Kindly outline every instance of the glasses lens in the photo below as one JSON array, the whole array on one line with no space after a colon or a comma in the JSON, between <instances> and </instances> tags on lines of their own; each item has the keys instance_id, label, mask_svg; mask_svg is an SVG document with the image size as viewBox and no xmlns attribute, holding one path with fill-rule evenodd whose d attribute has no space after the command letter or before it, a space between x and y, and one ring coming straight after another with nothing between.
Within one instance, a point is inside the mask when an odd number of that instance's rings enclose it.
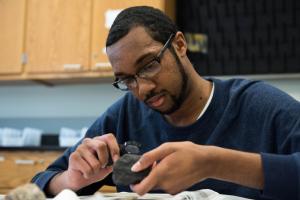
<instances>
[{"instance_id":1,"label":"glasses lens","mask_svg":"<svg viewBox=\"0 0 300 200\"><path fill-rule=\"evenodd\" d=\"M117 84L117 88L121 90L125 90L124 91L128 90L128 89L127 85L122 82L118 82Z\"/></svg>"},{"instance_id":2,"label":"glasses lens","mask_svg":"<svg viewBox=\"0 0 300 200\"><path fill-rule=\"evenodd\" d=\"M137 84L136 83L136 79L133 77L129 77L131 78L127 78L123 80L118 81L117 84L119 89L122 90L126 91L127 90L135 88Z\"/></svg>"},{"instance_id":3,"label":"glasses lens","mask_svg":"<svg viewBox=\"0 0 300 200\"><path fill-rule=\"evenodd\" d=\"M142 78L150 78L154 76L160 71L161 67L160 63L156 60L153 60L152 62L147 65L139 72L138 76Z\"/></svg>"}]
</instances>

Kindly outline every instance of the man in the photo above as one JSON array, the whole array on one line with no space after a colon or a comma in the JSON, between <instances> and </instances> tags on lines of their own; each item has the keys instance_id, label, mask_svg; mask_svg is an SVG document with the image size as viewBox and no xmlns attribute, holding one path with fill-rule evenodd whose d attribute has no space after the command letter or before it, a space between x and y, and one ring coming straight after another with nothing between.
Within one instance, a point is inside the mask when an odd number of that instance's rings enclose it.
<instances>
[{"instance_id":1,"label":"man","mask_svg":"<svg viewBox=\"0 0 300 200\"><path fill-rule=\"evenodd\" d=\"M174 194L184 190L195 190L206 188L222 193L258 199L300 199L299 191L300 185L300 103L277 89L260 82L235 79L224 81L213 79L204 79L196 73L186 54L187 46L184 36L169 19L159 10L149 7L134 7L123 10L117 17L112 26L107 39L107 54L111 63L116 79L113 85L122 90L128 91L120 100L115 103L91 126L83 140L69 149L45 171L32 178L48 195L54 195L67 187L81 194L92 194L104 184L112 184L111 177L112 167L107 165L110 155L114 162L119 159L119 144L132 140L142 144L141 151L144 155L131 169L136 172L152 165L151 173L139 183L128 187L117 186L118 191L132 191L142 194L157 190Z\"/></svg>"}]
</instances>

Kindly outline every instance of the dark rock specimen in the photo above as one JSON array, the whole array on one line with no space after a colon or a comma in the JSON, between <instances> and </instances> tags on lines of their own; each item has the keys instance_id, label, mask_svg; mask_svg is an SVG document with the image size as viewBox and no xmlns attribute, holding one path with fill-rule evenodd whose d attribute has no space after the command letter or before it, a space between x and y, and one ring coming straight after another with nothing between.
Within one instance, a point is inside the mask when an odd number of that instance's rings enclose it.
<instances>
[{"instance_id":1,"label":"dark rock specimen","mask_svg":"<svg viewBox=\"0 0 300 200\"><path fill-rule=\"evenodd\" d=\"M150 167L146 169L139 172L133 172L132 173L131 168L135 162L136 163L139 159L141 155L129 154L125 154L114 164L113 168L113 172L112 176L113 180L116 185L126 186L140 182L144 178L150 173L151 169Z\"/></svg>"}]
</instances>

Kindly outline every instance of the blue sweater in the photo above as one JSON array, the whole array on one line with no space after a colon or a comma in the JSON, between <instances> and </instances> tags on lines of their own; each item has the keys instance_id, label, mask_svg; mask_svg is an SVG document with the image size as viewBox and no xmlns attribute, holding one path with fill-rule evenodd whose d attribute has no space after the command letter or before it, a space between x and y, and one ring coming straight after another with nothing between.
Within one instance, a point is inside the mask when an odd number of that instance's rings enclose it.
<instances>
[{"instance_id":1,"label":"blue sweater","mask_svg":"<svg viewBox=\"0 0 300 200\"><path fill-rule=\"evenodd\" d=\"M142 144L142 152L146 152L166 142L175 141L191 141L198 144L207 145L212 145L249 152L261 153L263 164L265 186L262 191L257 190L231 183L212 179L208 179L192 186L189 190L208 188L224 194L228 194L257 199L300 199L300 103L283 92L262 82L235 79L223 81L216 79L209 79L215 83L214 96L204 115L194 123L185 127L175 127L166 122L161 114L147 107L143 102L139 102L130 92L126 94L95 121L88 131L86 137L92 137L107 133L114 133L119 143L123 143L130 140L134 140ZM51 178L58 173L67 169L69 156L76 148L78 144L69 149L43 172L36 175L33 180L40 188L44 189ZM95 183L80 190L77 194L92 194L104 184L113 185L110 175L105 180ZM128 187L117 186L118 191L131 191Z\"/></svg>"}]
</instances>

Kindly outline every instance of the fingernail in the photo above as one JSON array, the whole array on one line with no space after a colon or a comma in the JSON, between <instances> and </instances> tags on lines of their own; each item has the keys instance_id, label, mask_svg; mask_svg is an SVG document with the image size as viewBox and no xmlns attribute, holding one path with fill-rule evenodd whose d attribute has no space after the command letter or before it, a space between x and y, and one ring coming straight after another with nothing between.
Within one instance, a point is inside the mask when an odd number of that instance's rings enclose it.
<instances>
[{"instance_id":1,"label":"fingernail","mask_svg":"<svg viewBox=\"0 0 300 200\"><path fill-rule=\"evenodd\" d=\"M114 155L113 157L113 161L116 162L119 158L119 156L118 155Z\"/></svg>"},{"instance_id":2,"label":"fingernail","mask_svg":"<svg viewBox=\"0 0 300 200\"><path fill-rule=\"evenodd\" d=\"M135 172L139 171L139 170L141 166L140 162L139 161L137 162L131 167L131 171Z\"/></svg>"}]
</instances>

